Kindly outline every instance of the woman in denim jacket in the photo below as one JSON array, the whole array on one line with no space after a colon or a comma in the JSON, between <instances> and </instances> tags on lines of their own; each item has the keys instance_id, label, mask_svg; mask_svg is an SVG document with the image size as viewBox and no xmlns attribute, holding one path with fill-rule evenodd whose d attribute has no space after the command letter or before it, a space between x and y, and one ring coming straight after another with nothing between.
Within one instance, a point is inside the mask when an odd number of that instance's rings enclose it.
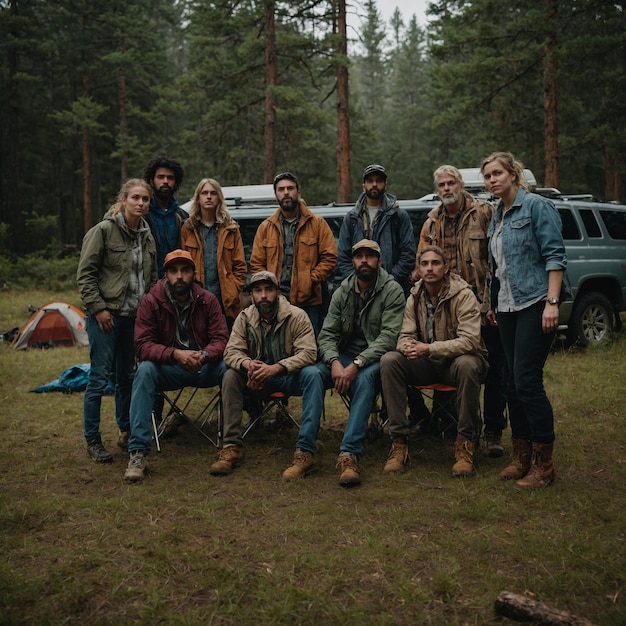
<instances>
[{"instance_id":1,"label":"woman in denim jacket","mask_svg":"<svg viewBox=\"0 0 626 626\"><path fill-rule=\"evenodd\" d=\"M545 198L529 192L523 173L523 166L510 153L496 152L483 159L481 170L488 190L500 199L488 231L489 252L492 269L492 309L487 314L488 322L498 326L510 372L507 393L513 441L513 458L511 464L501 472L500 479L517 479L516 488L529 489L547 486L554 480L552 455L555 436L553 410L543 386L543 368L558 326L559 304L562 291L567 292L564 277L567 261L561 230L561 219L553 203Z\"/></svg>"}]
</instances>

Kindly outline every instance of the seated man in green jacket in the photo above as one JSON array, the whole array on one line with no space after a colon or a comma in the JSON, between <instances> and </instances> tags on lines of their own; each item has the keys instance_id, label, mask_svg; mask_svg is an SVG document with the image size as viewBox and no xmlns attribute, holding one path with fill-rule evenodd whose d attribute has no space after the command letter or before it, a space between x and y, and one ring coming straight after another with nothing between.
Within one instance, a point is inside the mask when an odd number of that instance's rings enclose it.
<instances>
[{"instance_id":1,"label":"seated man in green jacket","mask_svg":"<svg viewBox=\"0 0 626 626\"><path fill-rule=\"evenodd\" d=\"M377 394L380 389L379 361L383 354L394 349L400 329L405 302L403 288L382 267L380 244L372 240L364 239L352 246L353 273L343 281L332 297L329 309L318 339L321 362L309 370L317 370L322 386L314 398L316 409L321 415L323 404L324 388L334 388L339 394L350 396L350 411L341 446L337 466L340 471L339 484L344 487L358 486L361 482L358 462L363 451L369 417Z\"/></svg>"}]
</instances>

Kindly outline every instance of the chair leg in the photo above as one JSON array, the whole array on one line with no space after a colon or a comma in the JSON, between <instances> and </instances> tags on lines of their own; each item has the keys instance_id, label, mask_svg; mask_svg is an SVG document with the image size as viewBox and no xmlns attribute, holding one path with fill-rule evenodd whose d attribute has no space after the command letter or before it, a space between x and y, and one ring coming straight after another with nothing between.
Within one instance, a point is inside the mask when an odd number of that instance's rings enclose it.
<instances>
[{"instance_id":1,"label":"chair leg","mask_svg":"<svg viewBox=\"0 0 626 626\"><path fill-rule=\"evenodd\" d=\"M160 440L159 437L158 428L156 422L154 410L151 414L152 425L153 431L153 436L157 450L157 452L161 452Z\"/></svg>"}]
</instances>

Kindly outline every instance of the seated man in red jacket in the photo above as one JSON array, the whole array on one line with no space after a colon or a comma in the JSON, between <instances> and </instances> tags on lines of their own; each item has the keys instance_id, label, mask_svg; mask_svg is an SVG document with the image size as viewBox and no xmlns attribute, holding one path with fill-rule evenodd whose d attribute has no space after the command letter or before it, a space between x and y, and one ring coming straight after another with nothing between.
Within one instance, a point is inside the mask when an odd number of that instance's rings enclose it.
<instances>
[{"instance_id":1,"label":"seated man in red jacket","mask_svg":"<svg viewBox=\"0 0 626 626\"><path fill-rule=\"evenodd\" d=\"M194 282L195 265L189 253L180 249L169 252L164 261L165 277L159 281L143 299L138 309L135 325L135 351L140 362L133 381L130 409L131 434L128 445L130 460L124 476L125 480L135 482L142 480L147 469L146 456L150 453L152 439L151 416L155 393L185 387L212 387L218 385L226 369L222 357L228 338L227 324L219 303L215 296Z\"/></svg>"}]
</instances>

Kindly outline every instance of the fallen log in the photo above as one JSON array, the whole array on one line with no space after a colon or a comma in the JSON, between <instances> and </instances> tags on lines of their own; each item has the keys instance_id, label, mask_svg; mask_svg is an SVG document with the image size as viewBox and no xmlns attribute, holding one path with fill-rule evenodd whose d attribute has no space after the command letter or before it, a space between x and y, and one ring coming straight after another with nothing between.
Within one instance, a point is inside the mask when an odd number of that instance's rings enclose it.
<instances>
[{"instance_id":1,"label":"fallen log","mask_svg":"<svg viewBox=\"0 0 626 626\"><path fill-rule=\"evenodd\" d=\"M584 618L577 617L566 611L562 611L554 608L542 602L537 601L523 595L507 591L503 591L498 596L495 603L495 608L497 613L502 616L519 621L534 622L543 626L594 626L592 622Z\"/></svg>"}]
</instances>

